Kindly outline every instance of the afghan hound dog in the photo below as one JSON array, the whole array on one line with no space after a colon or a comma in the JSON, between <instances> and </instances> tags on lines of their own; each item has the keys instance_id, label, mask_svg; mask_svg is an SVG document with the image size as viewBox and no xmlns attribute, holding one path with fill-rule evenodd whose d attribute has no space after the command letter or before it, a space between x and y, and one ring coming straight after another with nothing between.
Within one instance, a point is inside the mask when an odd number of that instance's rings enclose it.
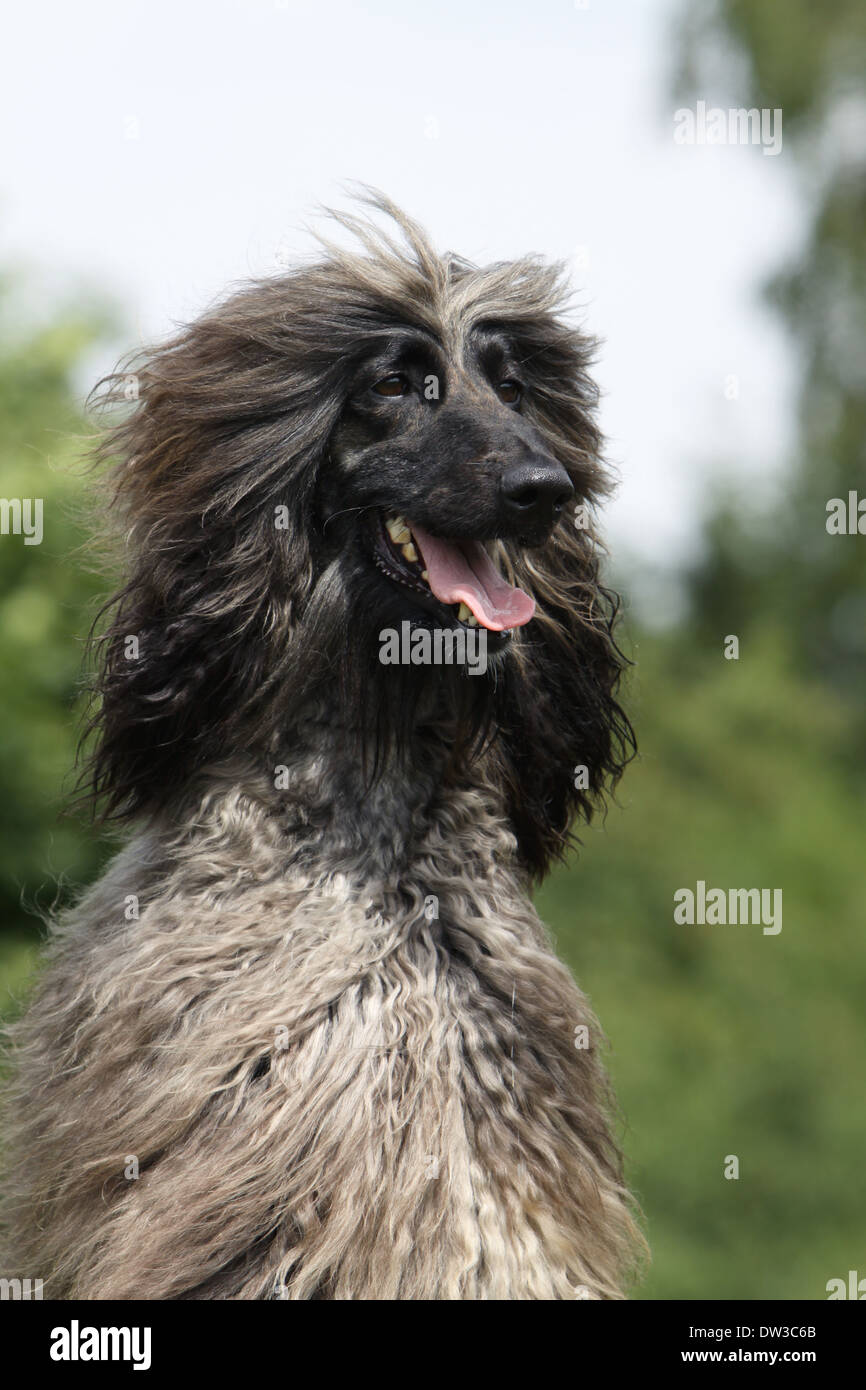
<instances>
[{"instance_id":1,"label":"afghan hound dog","mask_svg":"<svg viewBox=\"0 0 866 1390\"><path fill-rule=\"evenodd\" d=\"M164 344L125 362L101 387L101 400L120 403L95 450L125 564L124 583L98 620L86 788L104 815L125 824L123 843L102 878L54 921L30 1008L12 1030L2 1274L44 1279L44 1296L62 1299L548 1299L625 1297L641 1254L639 1219L624 1180L599 1026L530 903L529 891L608 793L634 749L630 725L615 696L624 661L612 633L617 601L601 585L594 508L608 489L589 368L596 345L569 323L562 270L531 257L483 268L433 249L425 233L387 199L368 189L375 213L333 213L342 226L308 262L245 285Z\"/></svg>"}]
</instances>

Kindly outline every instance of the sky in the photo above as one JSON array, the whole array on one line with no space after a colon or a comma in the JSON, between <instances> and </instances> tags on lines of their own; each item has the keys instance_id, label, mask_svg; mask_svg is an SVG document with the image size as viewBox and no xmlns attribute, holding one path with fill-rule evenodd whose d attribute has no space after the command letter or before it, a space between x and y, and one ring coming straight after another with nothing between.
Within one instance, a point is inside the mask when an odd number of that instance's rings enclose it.
<instances>
[{"instance_id":1,"label":"sky","mask_svg":"<svg viewBox=\"0 0 866 1390\"><path fill-rule=\"evenodd\" d=\"M51 1L7 12L0 104L4 151L0 171L0 265L27 268L34 305L89 285L116 297L127 325L117 352L168 333L239 281L312 253L309 229L322 205L348 206L347 180L378 185L426 227L437 244L483 263L531 251L569 263L581 320L603 343L595 372L603 392L601 423L620 486L605 519L611 550L662 576L696 551L701 515L719 485L736 488L747 506L781 486L793 445L794 361L776 319L760 304L760 285L797 250L804 222L789 151L768 157L758 146L677 144L671 83L676 0L467 0L414 5L407 0L110 0ZM708 104L747 105L733 78L730 89L706 92ZM114 363L96 359L86 365L93 380Z\"/></svg>"}]
</instances>

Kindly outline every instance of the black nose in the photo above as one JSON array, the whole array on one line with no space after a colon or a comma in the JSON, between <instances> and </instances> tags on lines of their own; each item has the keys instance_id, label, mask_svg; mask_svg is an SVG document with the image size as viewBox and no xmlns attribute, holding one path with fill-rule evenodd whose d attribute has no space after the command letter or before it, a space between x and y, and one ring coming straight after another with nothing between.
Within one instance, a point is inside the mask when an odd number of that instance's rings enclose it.
<instances>
[{"instance_id":1,"label":"black nose","mask_svg":"<svg viewBox=\"0 0 866 1390\"><path fill-rule=\"evenodd\" d=\"M510 523L525 527L530 532L549 528L575 490L565 469L557 463L526 463L508 469L502 476L500 486L502 515Z\"/></svg>"}]
</instances>

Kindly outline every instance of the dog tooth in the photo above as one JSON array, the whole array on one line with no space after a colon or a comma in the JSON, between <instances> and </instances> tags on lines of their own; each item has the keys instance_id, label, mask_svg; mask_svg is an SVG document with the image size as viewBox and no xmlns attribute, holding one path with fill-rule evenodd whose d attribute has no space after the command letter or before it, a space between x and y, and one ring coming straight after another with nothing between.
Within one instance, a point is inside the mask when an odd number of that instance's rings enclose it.
<instances>
[{"instance_id":1,"label":"dog tooth","mask_svg":"<svg viewBox=\"0 0 866 1390\"><path fill-rule=\"evenodd\" d=\"M425 569L421 571L421 578L425 581L429 581L429 576L428 571Z\"/></svg>"},{"instance_id":2,"label":"dog tooth","mask_svg":"<svg viewBox=\"0 0 866 1390\"><path fill-rule=\"evenodd\" d=\"M413 562L418 561L418 553L414 545L411 541L402 545L402 554L408 561Z\"/></svg>"},{"instance_id":3,"label":"dog tooth","mask_svg":"<svg viewBox=\"0 0 866 1390\"><path fill-rule=\"evenodd\" d=\"M390 518L386 523L386 528L391 538L396 544L400 544L411 541L411 533L402 517Z\"/></svg>"},{"instance_id":4,"label":"dog tooth","mask_svg":"<svg viewBox=\"0 0 866 1390\"><path fill-rule=\"evenodd\" d=\"M474 615L470 614L470 616L466 620L467 625L473 627L478 627L478 620Z\"/></svg>"},{"instance_id":5,"label":"dog tooth","mask_svg":"<svg viewBox=\"0 0 866 1390\"><path fill-rule=\"evenodd\" d=\"M457 616L460 621L466 621L471 615L471 611L465 602L461 602L459 606Z\"/></svg>"}]
</instances>

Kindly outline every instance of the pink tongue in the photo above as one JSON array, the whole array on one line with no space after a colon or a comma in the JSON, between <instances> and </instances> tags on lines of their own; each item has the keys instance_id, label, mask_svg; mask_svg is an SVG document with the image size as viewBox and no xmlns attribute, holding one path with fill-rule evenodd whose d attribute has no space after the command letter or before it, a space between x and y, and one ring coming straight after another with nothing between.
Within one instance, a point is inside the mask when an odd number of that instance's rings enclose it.
<instances>
[{"instance_id":1,"label":"pink tongue","mask_svg":"<svg viewBox=\"0 0 866 1390\"><path fill-rule=\"evenodd\" d=\"M476 541L450 542L433 536L412 523L411 530L420 549L433 594L444 604L465 602L479 623L490 630L500 631L521 626L530 621L535 611L535 601L519 588L509 585L496 568L482 544Z\"/></svg>"}]
</instances>

